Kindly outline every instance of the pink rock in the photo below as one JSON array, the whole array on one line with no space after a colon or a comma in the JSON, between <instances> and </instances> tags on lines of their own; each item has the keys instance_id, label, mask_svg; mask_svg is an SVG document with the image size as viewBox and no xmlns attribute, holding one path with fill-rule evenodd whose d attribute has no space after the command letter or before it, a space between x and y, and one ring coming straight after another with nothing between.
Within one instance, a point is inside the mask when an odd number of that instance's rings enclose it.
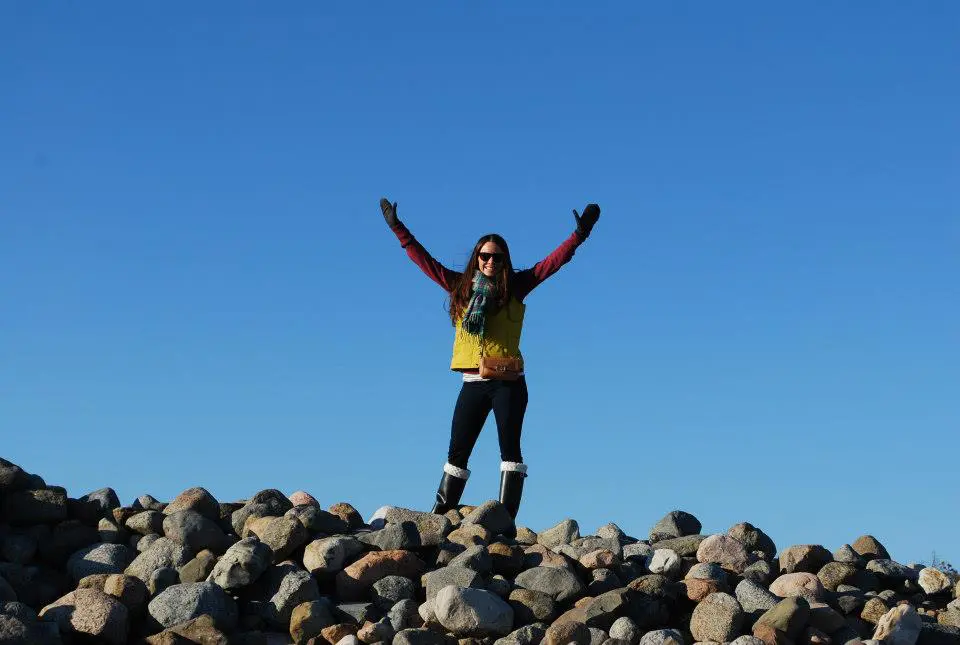
<instances>
[{"instance_id":1,"label":"pink rock","mask_svg":"<svg viewBox=\"0 0 960 645\"><path fill-rule=\"evenodd\" d=\"M124 645L127 641L129 616L127 608L116 598L96 589L78 589L69 593L42 609L39 614L40 617L57 623L61 632L83 634L108 645Z\"/></svg>"},{"instance_id":2,"label":"pink rock","mask_svg":"<svg viewBox=\"0 0 960 645\"><path fill-rule=\"evenodd\" d=\"M780 575L770 586L770 591L781 598L802 596L808 599L821 600L825 591L822 584L815 574L804 572Z\"/></svg>"},{"instance_id":3,"label":"pink rock","mask_svg":"<svg viewBox=\"0 0 960 645\"><path fill-rule=\"evenodd\" d=\"M310 505L320 507L319 502L310 494L304 491L297 491L289 496L289 499L294 506L303 505Z\"/></svg>"},{"instance_id":4,"label":"pink rock","mask_svg":"<svg viewBox=\"0 0 960 645\"><path fill-rule=\"evenodd\" d=\"M742 543L731 537L721 534L717 534L707 537L699 546L697 552L697 561L703 563L718 563L722 567L737 573L742 573L748 564L748 555Z\"/></svg>"}]
</instances>

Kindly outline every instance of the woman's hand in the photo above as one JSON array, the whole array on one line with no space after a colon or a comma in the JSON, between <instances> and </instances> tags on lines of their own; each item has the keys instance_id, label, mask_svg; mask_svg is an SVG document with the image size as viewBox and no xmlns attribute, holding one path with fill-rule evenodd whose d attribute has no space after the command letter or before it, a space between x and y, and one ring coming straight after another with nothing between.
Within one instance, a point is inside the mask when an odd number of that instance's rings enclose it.
<instances>
[{"instance_id":1,"label":"woman's hand","mask_svg":"<svg viewBox=\"0 0 960 645\"><path fill-rule=\"evenodd\" d=\"M575 208L573 212L577 225L577 231L584 239L588 237L594 226L598 220L600 215L600 208L596 203L591 203L586 206L581 216Z\"/></svg>"},{"instance_id":2,"label":"woman's hand","mask_svg":"<svg viewBox=\"0 0 960 645\"><path fill-rule=\"evenodd\" d=\"M400 223L397 217L397 203L395 202L391 203L387 198L380 198L380 207L384 218L386 222L391 229L395 228Z\"/></svg>"}]
</instances>

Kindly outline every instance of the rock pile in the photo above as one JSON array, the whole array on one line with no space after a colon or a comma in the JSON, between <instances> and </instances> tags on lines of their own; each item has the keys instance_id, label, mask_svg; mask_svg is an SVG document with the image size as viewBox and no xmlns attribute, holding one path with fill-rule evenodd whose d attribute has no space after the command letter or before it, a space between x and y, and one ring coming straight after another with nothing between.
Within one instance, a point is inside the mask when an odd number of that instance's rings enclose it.
<instances>
[{"instance_id":1,"label":"rock pile","mask_svg":"<svg viewBox=\"0 0 960 645\"><path fill-rule=\"evenodd\" d=\"M724 533L703 535L698 519L683 511L670 512L652 527L646 539L630 538L612 522L583 537L576 522L568 519L539 534L517 525L496 500L438 515L384 506L366 523L351 505L339 502L326 510L309 494L264 490L238 503L219 502L204 488L190 488L166 504L146 494L125 507L109 487L72 499L66 491L0 458L0 643L206 644L425 645L673 645L732 642L738 645L850 645L883 641L891 645L960 645L960 586L937 569L896 563L877 539L865 535L832 553L820 545L794 545L779 551L769 536L749 523L737 523Z\"/></svg>"}]
</instances>

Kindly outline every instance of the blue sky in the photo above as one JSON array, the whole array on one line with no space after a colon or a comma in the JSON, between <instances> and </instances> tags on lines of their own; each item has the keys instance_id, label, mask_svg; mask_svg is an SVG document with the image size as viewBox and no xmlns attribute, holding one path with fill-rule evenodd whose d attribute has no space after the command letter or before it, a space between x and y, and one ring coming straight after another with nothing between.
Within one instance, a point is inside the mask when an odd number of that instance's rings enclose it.
<instances>
[{"instance_id":1,"label":"blue sky","mask_svg":"<svg viewBox=\"0 0 960 645\"><path fill-rule=\"evenodd\" d=\"M325 505L348 500L366 517L386 503L428 510L440 476L459 380L448 369L453 333L444 311L445 294L410 263L378 213L381 194L398 201L400 218L440 261L460 270L475 239L492 230L505 235L517 266L532 266L572 232L574 209L596 200L604 213L573 261L529 296L523 343L530 395L522 446L530 471L519 522L539 531L572 516L586 535L610 520L640 538L668 510L693 512L709 534L746 520L769 532L779 547L812 542L834 549L864 533L875 534L899 561L960 558L956 479L960 382L959 216L960 8L953 2L744 3L432 3L410 4L254 3L16 3L0 4L0 293L3 297L0 454L77 495L111 485L126 504L145 492L165 500L196 484L229 502L268 488L310 491ZM473 452L466 503L496 496L499 457L492 417Z\"/></svg>"}]
</instances>

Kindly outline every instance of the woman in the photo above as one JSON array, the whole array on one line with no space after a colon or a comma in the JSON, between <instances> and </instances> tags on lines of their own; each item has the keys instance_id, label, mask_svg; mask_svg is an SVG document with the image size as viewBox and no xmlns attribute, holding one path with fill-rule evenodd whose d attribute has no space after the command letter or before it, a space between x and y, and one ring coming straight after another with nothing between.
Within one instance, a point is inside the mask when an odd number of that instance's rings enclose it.
<instances>
[{"instance_id":1,"label":"woman","mask_svg":"<svg viewBox=\"0 0 960 645\"><path fill-rule=\"evenodd\" d=\"M576 231L556 249L530 269L515 272L505 239L495 234L484 235L474 246L464 273L455 272L436 261L397 218L397 205L384 198L379 201L383 216L409 256L426 275L446 290L450 300L449 315L456 330L450 369L462 373L463 384L454 410L448 455L432 512L442 514L458 505L470 472L467 468L468 460L489 412L493 410L497 424L501 457L500 501L516 519L528 466L523 462L520 446L521 429L528 398L519 345L525 306L523 301L530 292L572 258L577 247L588 237L600 214L598 204L588 204L581 217L575 209ZM494 379L479 375L483 358L514 364L500 370L514 368L511 372L494 372Z\"/></svg>"}]
</instances>

